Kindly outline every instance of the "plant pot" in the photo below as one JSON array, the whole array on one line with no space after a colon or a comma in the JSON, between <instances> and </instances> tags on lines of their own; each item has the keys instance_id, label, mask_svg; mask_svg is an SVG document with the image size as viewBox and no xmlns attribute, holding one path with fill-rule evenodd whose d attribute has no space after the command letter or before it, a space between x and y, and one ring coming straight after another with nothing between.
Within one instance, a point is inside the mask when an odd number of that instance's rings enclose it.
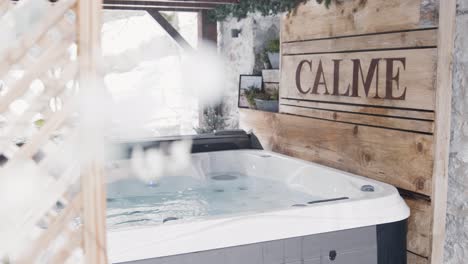
<instances>
[{"instance_id":1,"label":"plant pot","mask_svg":"<svg viewBox=\"0 0 468 264\"><path fill-rule=\"evenodd\" d=\"M279 69L279 53L275 53L267 52L270 63L272 67L272 69Z\"/></svg>"},{"instance_id":2,"label":"plant pot","mask_svg":"<svg viewBox=\"0 0 468 264\"><path fill-rule=\"evenodd\" d=\"M279 101L277 100L270 100L254 99L255 101L256 106L257 110L265 111L270 112L278 112L279 108Z\"/></svg>"}]
</instances>

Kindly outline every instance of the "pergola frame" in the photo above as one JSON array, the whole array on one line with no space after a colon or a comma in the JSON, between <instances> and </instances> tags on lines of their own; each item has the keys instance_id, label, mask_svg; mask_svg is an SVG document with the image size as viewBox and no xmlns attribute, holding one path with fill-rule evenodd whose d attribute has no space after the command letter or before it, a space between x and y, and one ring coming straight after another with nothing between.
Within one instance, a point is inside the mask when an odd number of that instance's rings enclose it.
<instances>
[{"instance_id":1,"label":"pergola frame","mask_svg":"<svg viewBox=\"0 0 468 264\"><path fill-rule=\"evenodd\" d=\"M155 20L177 43L181 47L185 50L191 51L193 48L187 41L170 23L165 17L161 15L160 11L187 12L197 12L199 17L198 21L199 39L217 43L217 31L216 23L207 19L207 11L214 9L220 5L233 4L237 4L241 0L102 0L102 9L107 10L138 10L147 11ZM48 0L51 2L55 2L58 0ZM21 0L10 0L16 2Z\"/></svg>"},{"instance_id":2,"label":"pergola frame","mask_svg":"<svg viewBox=\"0 0 468 264\"><path fill-rule=\"evenodd\" d=\"M201 10L208 10L213 9L220 5L227 4L234 4L239 2L239 0L189 0L191 1L183 0L150 1L146 0L104 0L103 5L104 9L119 9L142 10L155 9L159 11L182 11L197 12Z\"/></svg>"},{"instance_id":3,"label":"pergola frame","mask_svg":"<svg viewBox=\"0 0 468 264\"><path fill-rule=\"evenodd\" d=\"M235 4L239 2L239 0L160 0L156 1L140 0L103 0L103 9L112 10L140 10L147 11L155 20L177 43L181 47L185 50L191 51L193 48L186 40L169 22L165 17L161 15L160 11L191 12L198 12L198 18L199 40L206 40L215 43L217 42L217 30L216 23L207 19L207 11L215 8L220 5L231 4Z\"/></svg>"}]
</instances>

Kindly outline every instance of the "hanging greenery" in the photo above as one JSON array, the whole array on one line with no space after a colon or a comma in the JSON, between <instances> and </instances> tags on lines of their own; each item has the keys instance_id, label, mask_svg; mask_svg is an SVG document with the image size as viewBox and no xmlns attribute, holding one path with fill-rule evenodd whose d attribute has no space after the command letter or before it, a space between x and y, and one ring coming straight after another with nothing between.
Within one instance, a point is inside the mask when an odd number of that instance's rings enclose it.
<instances>
[{"instance_id":1,"label":"hanging greenery","mask_svg":"<svg viewBox=\"0 0 468 264\"><path fill-rule=\"evenodd\" d=\"M222 21L231 15L239 19L239 20L247 17L248 13L258 12L265 16L279 14L277 13L289 12L296 8L299 4L309 1L307 0L240 0L239 4L226 5L222 5L218 7L210 12L210 19L218 21ZM315 0L320 4L324 4L328 8L332 0Z\"/></svg>"}]
</instances>

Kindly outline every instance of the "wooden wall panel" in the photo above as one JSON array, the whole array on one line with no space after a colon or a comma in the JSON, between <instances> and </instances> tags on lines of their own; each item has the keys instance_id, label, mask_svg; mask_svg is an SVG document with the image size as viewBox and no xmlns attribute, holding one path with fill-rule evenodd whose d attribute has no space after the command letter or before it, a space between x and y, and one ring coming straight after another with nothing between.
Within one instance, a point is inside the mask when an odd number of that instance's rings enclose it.
<instances>
[{"instance_id":1,"label":"wooden wall panel","mask_svg":"<svg viewBox=\"0 0 468 264\"><path fill-rule=\"evenodd\" d=\"M430 263L428 259L429 258L422 257L410 252L409 252L407 256L407 264L428 264Z\"/></svg>"},{"instance_id":2,"label":"wooden wall panel","mask_svg":"<svg viewBox=\"0 0 468 264\"><path fill-rule=\"evenodd\" d=\"M411 252L415 253L426 258L430 257L431 251L431 236L432 214L432 209L430 201L405 197L405 201L411 209L411 215L408 222L408 232L407 249Z\"/></svg>"},{"instance_id":3,"label":"wooden wall panel","mask_svg":"<svg viewBox=\"0 0 468 264\"><path fill-rule=\"evenodd\" d=\"M387 107L385 108L377 106L361 105L339 104L334 103L336 102L328 102L310 101L290 99L282 98L282 105L293 105L297 107L317 109L330 110L344 112L348 112L365 114L377 116L388 117L405 117L410 119L419 120L434 121L434 111L421 111L410 109L389 108Z\"/></svg>"},{"instance_id":4,"label":"wooden wall panel","mask_svg":"<svg viewBox=\"0 0 468 264\"><path fill-rule=\"evenodd\" d=\"M403 0L347 0L345 1L337 1L339 4L332 4L329 10L313 1L309 1L301 5L291 14L286 17L282 24L282 38L284 42L312 39L365 34L380 32L400 31L424 28L437 27L437 20L436 1L429 3L424 3L425 1Z\"/></svg>"},{"instance_id":5,"label":"wooden wall panel","mask_svg":"<svg viewBox=\"0 0 468 264\"><path fill-rule=\"evenodd\" d=\"M408 263L413 264L428 264L432 258L437 264L441 258L441 244L444 227L434 216L443 217L444 191L444 171L434 161L438 154L442 161L446 161L446 145L437 142L447 142L446 126L450 114L446 98L451 96L444 89L449 86L450 61L448 55L450 48L438 49L445 40L438 36L446 36L450 40L451 24L446 21L447 31L439 32L439 0L342 0L333 2L329 9L312 1L302 4L293 12L282 19L281 26L280 113L263 113L250 110L240 110L241 128L253 130L267 149L332 167L389 183L399 188L411 210L411 216L408 221ZM442 130L444 135L435 137Z\"/></svg>"},{"instance_id":6,"label":"wooden wall panel","mask_svg":"<svg viewBox=\"0 0 468 264\"><path fill-rule=\"evenodd\" d=\"M284 55L288 55L308 53L323 53L351 51L372 50L390 49L413 48L435 47L437 44L437 29L422 29L424 30L419 30L400 32L393 32L368 35L359 35L355 36L320 39L314 39L305 41L289 42L284 42L282 46L282 52Z\"/></svg>"},{"instance_id":7,"label":"wooden wall panel","mask_svg":"<svg viewBox=\"0 0 468 264\"><path fill-rule=\"evenodd\" d=\"M284 154L319 163L386 182L404 189L427 195L431 195L432 181L432 152L433 138L429 135L398 131L329 121L292 115L279 114L240 109L241 129L251 130L259 136L261 142L270 149Z\"/></svg>"},{"instance_id":8,"label":"wooden wall panel","mask_svg":"<svg viewBox=\"0 0 468 264\"><path fill-rule=\"evenodd\" d=\"M240 109L241 128L255 133L265 149L319 163L353 173L374 178L410 190L430 195L431 180L431 170L419 171L420 168L431 168L432 136L422 135L415 137L410 132L390 131L384 129L344 124L338 125L332 122L290 115L262 112L245 109ZM432 213L432 207L430 201L409 196L404 198L412 212L408 222L408 250L426 258L430 256ZM384 130L384 134L378 132ZM409 160L403 160L410 156Z\"/></svg>"},{"instance_id":9,"label":"wooden wall panel","mask_svg":"<svg viewBox=\"0 0 468 264\"><path fill-rule=\"evenodd\" d=\"M433 133L433 121L421 120L404 119L397 117L387 117L383 118L379 116L355 113L351 112L351 113L332 110L326 110L292 106L281 104L280 108L282 113L289 113L300 116L311 117L328 120L353 124L358 124L382 128L387 128L408 131L412 131L431 134Z\"/></svg>"}]
</instances>

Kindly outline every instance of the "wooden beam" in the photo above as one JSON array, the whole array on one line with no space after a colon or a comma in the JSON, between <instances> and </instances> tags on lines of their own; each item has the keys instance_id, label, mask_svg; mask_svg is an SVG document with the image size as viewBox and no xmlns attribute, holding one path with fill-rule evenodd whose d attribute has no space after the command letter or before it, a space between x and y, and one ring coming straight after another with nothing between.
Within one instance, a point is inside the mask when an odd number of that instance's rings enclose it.
<instances>
[{"instance_id":1,"label":"wooden beam","mask_svg":"<svg viewBox=\"0 0 468 264\"><path fill-rule=\"evenodd\" d=\"M443 263L444 257L444 252L447 198L448 184L448 170L450 145L451 113L452 80L453 55L456 13L456 0L446 0L439 3L439 16L438 49L437 78L435 118L436 129L434 136L435 140L434 151L433 186L433 209L432 242L431 263Z\"/></svg>"},{"instance_id":2,"label":"wooden beam","mask_svg":"<svg viewBox=\"0 0 468 264\"><path fill-rule=\"evenodd\" d=\"M205 11L199 11L198 16L198 35L199 41L208 41L214 44L215 45L217 45L217 23L215 20L214 22L209 19L207 11L203 10Z\"/></svg>"},{"instance_id":3,"label":"wooden beam","mask_svg":"<svg viewBox=\"0 0 468 264\"><path fill-rule=\"evenodd\" d=\"M130 4L133 3L170 3L188 4L197 3L202 3L223 4L234 4L239 3L239 0L104 0L104 4L110 3L108 4L119 2L126 2Z\"/></svg>"},{"instance_id":4,"label":"wooden beam","mask_svg":"<svg viewBox=\"0 0 468 264\"><path fill-rule=\"evenodd\" d=\"M142 10L147 11L151 10L160 11L164 11L185 12L197 12L201 10L210 10L214 8L209 7L205 7L191 8L178 6L174 7L157 6L143 5L137 5L129 6L125 5L105 4L107 5L103 5L103 9L110 10Z\"/></svg>"},{"instance_id":5,"label":"wooden beam","mask_svg":"<svg viewBox=\"0 0 468 264\"><path fill-rule=\"evenodd\" d=\"M149 9L145 7L130 7L114 6L104 5L103 8L105 10L129 10L133 11L137 10L148 11ZM152 8L152 10L160 11L175 12L191 12L196 13L200 11L199 9L181 8Z\"/></svg>"},{"instance_id":6,"label":"wooden beam","mask_svg":"<svg viewBox=\"0 0 468 264\"><path fill-rule=\"evenodd\" d=\"M82 220L83 222L83 237L84 263L103 264L107 263L106 246L106 205L105 182L103 175L103 169L98 157L94 158L82 164L81 177L81 186L83 210ZM102 0L80 0L78 4L78 27L79 35L78 45L79 75L80 91L90 95L89 89L104 89L98 85L100 76L97 62L101 56L101 18Z\"/></svg>"},{"instance_id":7,"label":"wooden beam","mask_svg":"<svg viewBox=\"0 0 468 264\"><path fill-rule=\"evenodd\" d=\"M214 9L220 5L237 3L237 1L227 0L229 1L217 1L213 0L209 1L203 0L205 1L153 1L131 0L104 0L103 4L106 6L118 6L134 8L139 8L143 7L152 8L179 8L186 9L184 8L197 9Z\"/></svg>"},{"instance_id":8,"label":"wooden beam","mask_svg":"<svg viewBox=\"0 0 468 264\"><path fill-rule=\"evenodd\" d=\"M183 37L161 14L159 11L155 10L147 10L147 11L161 26L183 49L189 51L193 50L193 48Z\"/></svg>"},{"instance_id":9,"label":"wooden beam","mask_svg":"<svg viewBox=\"0 0 468 264\"><path fill-rule=\"evenodd\" d=\"M180 2L164 2L150 1L146 2L136 1L127 1L123 0L125 1L106 1L105 0L104 5L111 5L135 7L142 7L155 8L162 7L169 8L167 7L176 8L185 8L206 9L212 9L216 8L219 4L207 3L196 3L192 2L188 3Z\"/></svg>"}]
</instances>

